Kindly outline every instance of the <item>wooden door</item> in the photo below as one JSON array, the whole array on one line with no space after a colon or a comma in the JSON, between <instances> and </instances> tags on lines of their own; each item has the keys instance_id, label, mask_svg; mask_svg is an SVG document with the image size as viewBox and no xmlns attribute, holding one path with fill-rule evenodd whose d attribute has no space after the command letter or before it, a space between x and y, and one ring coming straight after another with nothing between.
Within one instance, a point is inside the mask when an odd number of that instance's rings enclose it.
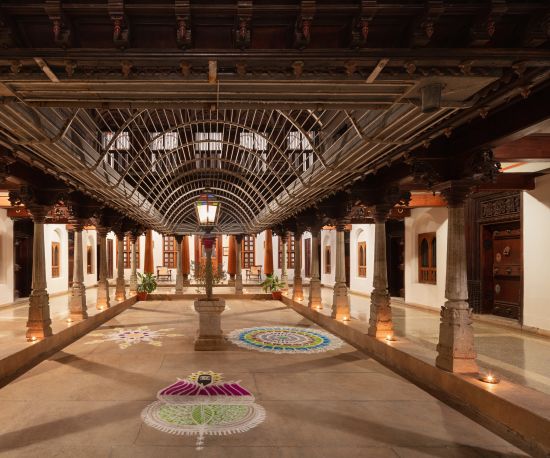
<instances>
[{"instance_id":1,"label":"wooden door","mask_svg":"<svg viewBox=\"0 0 550 458\"><path fill-rule=\"evenodd\" d=\"M306 238L304 244L304 254L305 262L304 260L305 273L305 277L311 278L311 238Z\"/></svg>"},{"instance_id":2,"label":"wooden door","mask_svg":"<svg viewBox=\"0 0 550 458\"><path fill-rule=\"evenodd\" d=\"M29 297L32 289L32 265L34 225L31 220L20 220L16 219L14 223L14 299Z\"/></svg>"},{"instance_id":3,"label":"wooden door","mask_svg":"<svg viewBox=\"0 0 550 458\"><path fill-rule=\"evenodd\" d=\"M113 239L107 239L107 278L113 278L113 274L114 268L113 263L114 259L113 258L113 254L114 248Z\"/></svg>"},{"instance_id":4,"label":"wooden door","mask_svg":"<svg viewBox=\"0 0 550 458\"><path fill-rule=\"evenodd\" d=\"M483 312L514 319L520 320L522 315L522 250L521 229L518 222L486 226L482 230L483 267L482 271L483 291Z\"/></svg>"},{"instance_id":5,"label":"wooden door","mask_svg":"<svg viewBox=\"0 0 550 458\"><path fill-rule=\"evenodd\" d=\"M222 243L222 239L219 235L216 239L216 243L214 243L212 250L212 265L215 270L216 266L219 270L223 264L223 260L222 256L223 252ZM206 263L206 252L203 244L202 243L202 237L195 236L195 262L199 261L201 263Z\"/></svg>"}]
</instances>

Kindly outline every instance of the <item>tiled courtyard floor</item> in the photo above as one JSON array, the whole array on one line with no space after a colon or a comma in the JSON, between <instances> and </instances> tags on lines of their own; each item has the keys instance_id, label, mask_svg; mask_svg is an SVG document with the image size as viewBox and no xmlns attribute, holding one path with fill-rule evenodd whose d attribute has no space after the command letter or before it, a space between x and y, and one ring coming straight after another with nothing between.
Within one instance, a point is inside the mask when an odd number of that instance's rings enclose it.
<instances>
[{"instance_id":1,"label":"tiled courtyard floor","mask_svg":"<svg viewBox=\"0 0 550 458\"><path fill-rule=\"evenodd\" d=\"M139 302L94 332L103 334L120 327L127 329L143 326L172 335L160 338L161 345L140 343L121 349L116 342L96 342L99 336L87 335L0 390L0 457L176 457L189 456L212 457L457 457L524 456L519 450L348 345L329 352L299 355L264 353L232 346L222 352L195 352L192 347L198 320L190 301ZM195 450L196 437L171 435L156 430L144 424L140 417L142 409L154 401L158 390L198 370L221 372L226 380L240 380L266 411L266 420L251 431L223 436L206 436L204 450ZM276 324L315 327L312 323L276 301L228 300L229 310L223 313L223 328L227 332L238 328Z\"/></svg>"}]
</instances>

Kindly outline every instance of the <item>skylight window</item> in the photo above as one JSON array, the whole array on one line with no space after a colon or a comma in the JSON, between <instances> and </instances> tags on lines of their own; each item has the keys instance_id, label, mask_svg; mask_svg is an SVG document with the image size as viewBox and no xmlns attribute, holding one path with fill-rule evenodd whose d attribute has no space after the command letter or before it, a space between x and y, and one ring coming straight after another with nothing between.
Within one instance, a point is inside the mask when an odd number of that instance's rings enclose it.
<instances>
[{"instance_id":1,"label":"skylight window","mask_svg":"<svg viewBox=\"0 0 550 458\"><path fill-rule=\"evenodd\" d=\"M115 141L112 141L114 137L115 133L113 132L102 132L102 146L104 150L109 146L109 151L116 150L130 150L130 141L128 132L121 132L117 137Z\"/></svg>"},{"instance_id":2,"label":"skylight window","mask_svg":"<svg viewBox=\"0 0 550 458\"><path fill-rule=\"evenodd\" d=\"M164 134L155 133L151 133L150 137L152 141L149 148L153 151L167 150L171 150L179 146L179 137L177 132L169 132Z\"/></svg>"},{"instance_id":3,"label":"skylight window","mask_svg":"<svg viewBox=\"0 0 550 458\"><path fill-rule=\"evenodd\" d=\"M313 148L310 139L314 139L315 135L315 131L310 131L305 135L299 131L290 131L287 136L287 145L288 149L293 150L312 150Z\"/></svg>"},{"instance_id":4,"label":"skylight window","mask_svg":"<svg viewBox=\"0 0 550 458\"><path fill-rule=\"evenodd\" d=\"M240 145L246 148L251 149L258 151L263 151L267 149L267 139L262 135L258 133L244 132L240 132Z\"/></svg>"},{"instance_id":5,"label":"skylight window","mask_svg":"<svg viewBox=\"0 0 550 458\"><path fill-rule=\"evenodd\" d=\"M195 132L195 148L200 151L222 151L222 146L223 134L220 132Z\"/></svg>"}]
</instances>

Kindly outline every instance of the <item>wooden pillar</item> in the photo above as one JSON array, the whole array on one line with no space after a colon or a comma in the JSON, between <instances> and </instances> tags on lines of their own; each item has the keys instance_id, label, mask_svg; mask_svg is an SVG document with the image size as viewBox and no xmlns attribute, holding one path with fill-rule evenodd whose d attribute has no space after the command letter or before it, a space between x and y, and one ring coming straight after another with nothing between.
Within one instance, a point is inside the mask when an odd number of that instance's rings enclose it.
<instances>
[{"instance_id":1,"label":"wooden pillar","mask_svg":"<svg viewBox=\"0 0 550 458\"><path fill-rule=\"evenodd\" d=\"M110 307L110 301L109 284L107 276L108 268L107 241L106 237L109 231L109 228L102 226L96 226L96 228L99 240L99 274L96 307L99 311Z\"/></svg>"},{"instance_id":2,"label":"wooden pillar","mask_svg":"<svg viewBox=\"0 0 550 458\"><path fill-rule=\"evenodd\" d=\"M301 254L302 250L302 232L298 230L294 233L294 269L293 292L292 299L296 301L303 301L303 291L301 271L301 262L302 258Z\"/></svg>"},{"instance_id":3,"label":"wooden pillar","mask_svg":"<svg viewBox=\"0 0 550 458\"><path fill-rule=\"evenodd\" d=\"M74 255L73 280L69 302L70 320L79 320L86 319L88 316L87 312L86 293L84 283L83 250L83 245L82 234L84 223L82 220L77 220L74 226Z\"/></svg>"},{"instance_id":4,"label":"wooden pillar","mask_svg":"<svg viewBox=\"0 0 550 458\"><path fill-rule=\"evenodd\" d=\"M309 292L308 307L316 309L321 309L322 307L320 274L319 265L319 247L321 226L311 226L312 241L311 262L311 275Z\"/></svg>"},{"instance_id":5,"label":"wooden pillar","mask_svg":"<svg viewBox=\"0 0 550 458\"><path fill-rule=\"evenodd\" d=\"M391 207L386 205L374 206L375 234L373 284L374 289L371 294L370 316L368 334L378 338L382 337L393 336L392 310L390 304L390 296L388 290L385 223Z\"/></svg>"},{"instance_id":6,"label":"wooden pillar","mask_svg":"<svg viewBox=\"0 0 550 458\"><path fill-rule=\"evenodd\" d=\"M49 304L49 296L47 290L45 260L44 229L44 224L49 208L42 206L33 206L30 210L34 224L33 253L32 276L32 291L29 300L29 307L26 337L28 341L40 340L44 338L52 335L51 322Z\"/></svg>"},{"instance_id":7,"label":"wooden pillar","mask_svg":"<svg viewBox=\"0 0 550 458\"><path fill-rule=\"evenodd\" d=\"M281 246L281 281L284 285L282 289L284 291L288 291L288 286L287 263L287 246L288 234L286 231L279 234Z\"/></svg>"},{"instance_id":8,"label":"wooden pillar","mask_svg":"<svg viewBox=\"0 0 550 458\"><path fill-rule=\"evenodd\" d=\"M264 268L263 268L265 275L273 275L274 270L273 265L273 251L272 230L270 229L265 230L264 249Z\"/></svg>"},{"instance_id":9,"label":"wooden pillar","mask_svg":"<svg viewBox=\"0 0 550 458\"><path fill-rule=\"evenodd\" d=\"M115 300L122 301L126 299L125 285L124 272L124 232L117 232L116 234L118 251L117 256L117 276L116 281Z\"/></svg>"},{"instance_id":10,"label":"wooden pillar","mask_svg":"<svg viewBox=\"0 0 550 458\"><path fill-rule=\"evenodd\" d=\"M235 285L236 263L236 255L235 251L236 247L235 240L235 235L229 235L228 250L228 270L229 278L228 285Z\"/></svg>"},{"instance_id":11,"label":"wooden pillar","mask_svg":"<svg viewBox=\"0 0 550 458\"><path fill-rule=\"evenodd\" d=\"M139 242L139 233L131 232L129 236L131 245L131 270L129 286L129 290L130 294L137 294L137 245Z\"/></svg>"},{"instance_id":12,"label":"wooden pillar","mask_svg":"<svg viewBox=\"0 0 550 458\"><path fill-rule=\"evenodd\" d=\"M243 294L242 272L241 247L243 239L243 235L235 235L235 251L236 263L235 261L236 266L235 273L236 271L235 278L235 293L239 295Z\"/></svg>"},{"instance_id":13,"label":"wooden pillar","mask_svg":"<svg viewBox=\"0 0 550 458\"><path fill-rule=\"evenodd\" d=\"M182 252L182 270L183 282L184 286L189 284L190 265L189 246L189 236L185 235L183 239Z\"/></svg>"},{"instance_id":14,"label":"wooden pillar","mask_svg":"<svg viewBox=\"0 0 550 458\"><path fill-rule=\"evenodd\" d=\"M350 320L350 311L348 291L346 283L345 260L345 243L344 230L345 224L339 222L336 226L336 251L335 256L336 260L335 277L335 283L333 289L332 319L333 318L340 320Z\"/></svg>"},{"instance_id":15,"label":"wooden pillar","mask_svg":"<svg viewBox=\"0 0 550 458\"><path fill-rule=\"evenodd\" d=\"M154 273L153 245L152 230L147 228L146 232L145 241L144 267L144 273Z\"/></svg>"},{"instance_id":16,"label":"wooden pillar","mask_svg":"<svg viewBox=\"0 0 550 458\"><path fill-rule=\"evenodd\" d=\"M177 270L176 277L175 294L183 294L183 272L182 247L184 236L176 233L175 238L177 246Z\"/></svg>"},{"instance_id":17,"label":"wooden pillar","mask_svg":"<svg viewBox=\"0 0 550 458\"><path fill-rule=\"evenodd\" d=\"M441 191L448 204L448 213L447 260L445 295L447 300L441 310L440 321L439 342L437 346L436 366L445 370L455 372L469 373L478 371L474 346L474 336L471 315L472 311L468 303L465 230L464 209L464 202L470 190L470 186L456 182L451 182Z\"/></svg>"}]
</instances>

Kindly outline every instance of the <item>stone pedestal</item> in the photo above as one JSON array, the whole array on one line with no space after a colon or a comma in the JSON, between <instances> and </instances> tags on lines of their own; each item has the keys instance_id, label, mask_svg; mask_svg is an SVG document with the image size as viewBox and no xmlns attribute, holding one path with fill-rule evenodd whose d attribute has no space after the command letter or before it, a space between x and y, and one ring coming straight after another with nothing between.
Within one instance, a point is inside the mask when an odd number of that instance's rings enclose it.
<instances>
[{"instance_id":1,"label":"stone pedestal","mask_svg":"<svg viewBox=\"0 0 550 458\"><path fill-rule=\"evenodd\" d=\"M199 299L194 301L194 307L199 315L199 328L194 346L196 351L217 351L225 349L226 344L221 327L221 315L225 308L225 301L222 299L207 299Z\"/></svg>"}]
</instances>

